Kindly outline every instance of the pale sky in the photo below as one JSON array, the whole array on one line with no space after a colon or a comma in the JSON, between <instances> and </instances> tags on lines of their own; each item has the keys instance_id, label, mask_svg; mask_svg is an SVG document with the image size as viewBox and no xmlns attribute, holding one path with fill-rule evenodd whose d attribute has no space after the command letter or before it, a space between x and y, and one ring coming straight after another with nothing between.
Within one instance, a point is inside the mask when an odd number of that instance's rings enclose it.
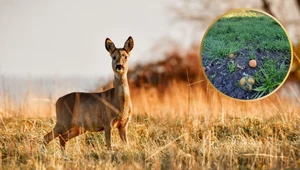
<instances>
[{"instance_id":1,"label":"pale sky","mask_svg":"<svg viewBox=\"0 0 300 170\"><path fill-rule=\"evenodd\" d=\"M243 7L260 8L262 5L260 0L232 0L224 2L205 0L201 1L202 5L199 5L197 1L191 3L201 15L207 18L206 22L199 23L203 29L199 29L190 23L186 24L174 22L175 14L170 8L177 5L184 7L186 2L182 0L150 0L146 1L136 0L110 0L106 1L102 0L0 0L0 75L29 76L37 76L42 77L47 76L62 77L66 76L97 77L104 77L111 76L112 72L110 66L111 60L108 53L105 49L104 42L107 37L111 38L117 47L122 47L128 36L132 36L135 42L135 46L131 54L130 65L150 61L154 58L157 59L165 54L161 51L157 51L153 46L158 46L161 48L173 48L171 44L158 42L165 37L173 39L182 45L187 48L190 43L195 42L199 42L199 47L204 31L215 18L230 9ZM297 37L292 33L299 33L295 27L289 25L287 29L292 37ZM278 17L284 21L290 21L281 16L291 16L280 10ZM273 8L277 11L276 2ZM288 3L287 8L292 6Z\"/></svg>"},{"instance_id":2,"label":"pale sky","mask_svg":"<svg viewBox=\"0 0 300 170\"><path fill-rule=\"evenodd\" d=\"M171 23L172 15L169 8L171 0L154 0L148 1L130 0L122 1L112 0L108 1L96 0L86 0L88 1L73 0L0 0L0 75L35 76L78 76L97 77L106 76L112 73L109 55L104 46L104 41L106 37L111 38L117 47L122 47L128 36L132 36L135 42L135 46L132 52L130 61L131 63L142 62L144 58L152 56L146 54L152 46L156 44L161 37L173 34L174 30Z\"/></svg>"}]
</instances>

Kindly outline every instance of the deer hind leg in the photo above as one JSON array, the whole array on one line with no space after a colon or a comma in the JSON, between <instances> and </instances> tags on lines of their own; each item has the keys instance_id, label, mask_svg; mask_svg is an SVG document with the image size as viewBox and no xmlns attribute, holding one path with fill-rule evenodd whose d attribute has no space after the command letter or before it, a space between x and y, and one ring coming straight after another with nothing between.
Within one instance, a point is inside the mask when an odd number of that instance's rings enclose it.
<instances>
[{"instance_id":1,"label":"deer hind leg","mask_svg":"<svg viewBox=\"0 0 300 170\"><path fill-rule=\"evenodd\" d=\"M70 130L63 134L59 136L59 142L60 140L61 149L64 151L65 150L65 146L66 142L75 137L79 135L80 133L80 132L79 128L75 127L71 128Z\"/></svg>"},{"instance_id":2,"label":"deer hind leg","mask_svg":"<svg viewBox=\"0 0 300 170\"><path fill-rule=\"evenodd\" d=\"M44 136L44 145L46 145L55 138L61 134L63 134L65 132L64 128L56 124L53 130Z\"/></svg>"},{"instance_id":3,"label":"deer hind leg","mask_svg":"<svg viewBox=\"0 0 300 170\"><path fill-rule=\"evenodd\" d=\"M105 133L105 138L108 151L109 150L111 150L111 127L108 127L104 129Z\"/></svg>"},{"instance_id":4,"label":"deer hind leg","mask_svg":"<svg viewBox=\"0 0 300 170\"><path fill-rule=\"evenodd\" d=\"M44 137L44 142L43 140L44 145L46 145L60 134L54 132L56 131L52 130L51 132L47 133Z\"/></svg>"}]
</instances>

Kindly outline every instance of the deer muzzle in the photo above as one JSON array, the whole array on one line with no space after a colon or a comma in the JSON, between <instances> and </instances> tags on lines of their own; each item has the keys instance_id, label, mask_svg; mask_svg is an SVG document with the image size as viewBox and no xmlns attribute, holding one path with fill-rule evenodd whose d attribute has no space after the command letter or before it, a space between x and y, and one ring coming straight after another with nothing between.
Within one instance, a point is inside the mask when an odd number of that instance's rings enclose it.
<instances>
[{"instance_id":1,"label":"deer muzzle","mask_svg":"<svg viewBox=\"0 0 300 170\"><path fill-rule=\"evenodd\" d=\"M116 64L115 69L118 71L120 71L124 69L123 65L121 64Z\"/></svg>"}]
</instances>

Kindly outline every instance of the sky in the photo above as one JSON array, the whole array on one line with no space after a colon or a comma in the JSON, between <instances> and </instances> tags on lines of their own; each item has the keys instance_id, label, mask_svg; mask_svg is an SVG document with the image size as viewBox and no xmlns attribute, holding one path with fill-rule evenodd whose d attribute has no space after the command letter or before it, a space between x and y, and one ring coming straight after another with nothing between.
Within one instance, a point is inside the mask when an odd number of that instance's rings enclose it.
<instances>
[{"instance_id":1,"label":"sky","mask_svg":"<svg viewBox=\"0 0 300 170\"><path fill-rule=\"evenodd\" d=\"M135 46L131 54L130 62L134 63L146 61L149 56L149 50L164 36L172 36L176 37L176 31L171 24L172 16L170 9L171 0L156 0L146 1L132 0L122 1L112 0L108 1L98 0L89 0L85 1L73 0L8 0L0 0L0 75L31 76L61 76L101 77L112 74L110 57L104 46L104 41L108 37L114 42L117 47L123 47L124 43L129 36L133 37L135 42Z\"/></svg>"},{"instance_id":2,"label":"sky","mask_svg":"<svg viewBox=\"0 0 300 170\"><path fill-rule=\"evenodd\" d=\"M190 1L189 5L183 0L153 0L149 1L129 0L124 1L120 0L111 0L109 1L99 0L0 0L0 76L47 77L86 77L91 78L108 77L112 77L111 60L109 55L104 46L104 41L108 37L114 42L117 47L122 47L129 36L134 38L135 45L131 53L130 62L130 67L137 63L143 63L160 58L165 55L162 51L158 51L155 47L164 48L173 48L167 41L162 41L167 38L179 42L183 47L187 48L193 42L199 42L199 47L204 32L211 22L218 16L230 9L244 7L261 8L261 0L254 0L250 1L246 0L231 0L226 3L219 3L219 1L202 0L202 6L196 1ZM192 12L188 6L193 6L199 13L207 19L198 24L203 27L200 29L191 23L186 24L175 22L176 15L172 7L181 6L188 11L180 11L182 12ZM282 17L291 16L284 13L286 10L277 12L279 19L287 22L291 20ZM286 24L290 34L300 32L298 31L293 31L293 27ZM275 2L272 8L277 9ZM290 4L284 6L290 7Z\"/></svg>"}]
</instances>

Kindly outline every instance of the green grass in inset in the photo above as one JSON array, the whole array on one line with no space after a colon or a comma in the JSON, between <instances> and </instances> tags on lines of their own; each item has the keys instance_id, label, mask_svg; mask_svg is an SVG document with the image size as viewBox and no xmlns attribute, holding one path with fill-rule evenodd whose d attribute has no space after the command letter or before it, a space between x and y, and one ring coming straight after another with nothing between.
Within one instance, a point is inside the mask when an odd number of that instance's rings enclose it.
<instances>
[{"instance_id":1,"label":"green grass in inset","mask_svg":"<svg viewBox=\"0 0 300 170\"><path fill-rule=\"evenodd\" d=\"M210 29L205 38L202 48L202 55L210 59L219 58L223 58L229 55L229 54L238 52L241 49L248 49L253 48L257 50L267 51L272 52L288 52L290 49L290 45L286 35L284 31L278 23L271 18L267 16L261 16L257 17L240 17L222 18L217 21Z\"/></svg>"},{"instance_id":2,"label":"green grass in inset","mask_svg":"<svg viewBox=\"0 0 300 170\"><path fill-rule=\"evenodd\" d=\"M253 90L257 92L253 98L257 98L261 97L270 93L278 87L282 82L287 73L288 67L289 66L285 65L285 60L284 60L280 63L279 62L278 60L274 59L265 59L263 63L263 67L257 72L254 74L255 82L262 84ZM278 68L277 66L279 63L280 65L279 66Z\"/></svg>"},{"instance_id":3,"label":"green grass in inset","mask_svg":"<svg viewBox=\"0 0 300 170\"><path fill-rule=\"evenodd\" d=\"M230 63L229 61L227 65L228 71L230 73L234 72L236 65L237 64L233 61L230 61Z\"/></svg>"}]
</instances>

